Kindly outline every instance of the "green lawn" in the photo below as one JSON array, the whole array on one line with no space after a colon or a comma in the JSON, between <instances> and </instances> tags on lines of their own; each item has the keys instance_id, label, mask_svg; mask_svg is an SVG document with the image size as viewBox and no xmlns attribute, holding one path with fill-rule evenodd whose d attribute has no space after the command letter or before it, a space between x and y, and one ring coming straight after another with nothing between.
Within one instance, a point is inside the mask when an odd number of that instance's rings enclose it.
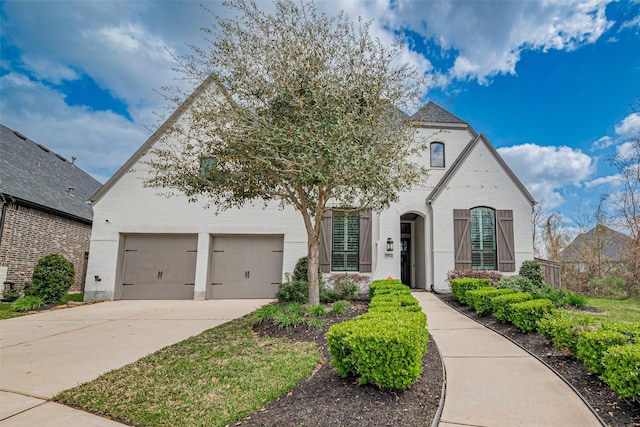
<instances>
[{"instance_id":1,"label":"green lawn","mask_svg":"<svg viewBox=\"0 0 640 427\"><path fill-rule=\"evenodd\" d=\"M294 342L281 339L259 338L252 333L249 318L242 318L230 322L149 355L131 364L103 375L97 379L56 395L54 400L102 415L106 415L132 425L211 426L223 426L234 423L291 389L314 370L321 360L314 344Z\"/></svg>"},{"instance_id":2,"label":"green lawn","mask_svg":"<svg viewBox=\"0 0 640 427\"><path fill-rule=\"evenodd\" d=\"M593 298L589 297L587 300L587 306L591 306L603 311L599 316L605 317L609 320L617 322L640 322L640 300L631 298L623 300L610 300L602 298Z\"/></svg>"}]
</instances>

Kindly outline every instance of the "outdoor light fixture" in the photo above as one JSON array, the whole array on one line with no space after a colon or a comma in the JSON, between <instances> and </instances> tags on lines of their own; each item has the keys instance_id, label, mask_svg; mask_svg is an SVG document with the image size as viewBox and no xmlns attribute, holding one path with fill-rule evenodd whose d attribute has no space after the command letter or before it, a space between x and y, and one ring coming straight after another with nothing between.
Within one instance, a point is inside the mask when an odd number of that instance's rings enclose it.
<instances>
[{"instance_id":1,"label":"outdoor light fixture","mask_svg":"<svg viewBox=\"0 0 640 427\"><path fill-rule=\"evenodd\" d=\"M393 240L389 237L387 240L387 251L389 252L393 252Z\"/></svg>"}]
</instances>

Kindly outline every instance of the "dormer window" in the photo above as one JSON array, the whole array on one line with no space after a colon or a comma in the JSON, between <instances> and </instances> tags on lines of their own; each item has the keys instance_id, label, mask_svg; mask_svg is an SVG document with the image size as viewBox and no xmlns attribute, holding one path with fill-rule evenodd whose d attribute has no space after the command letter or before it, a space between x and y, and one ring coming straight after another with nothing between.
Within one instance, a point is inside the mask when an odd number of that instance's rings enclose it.
<instances>
[{"instance_id":1,"label":"dormer window","mask_svg":"<svg viewBox=\"0 0 640 427\"><path fill-rule=\"evenodd\" d=\"M430 166L432 167L445 168L445 160L444 143L440 142L432 142L430 145Z\"/></svg>"}]
</instances>

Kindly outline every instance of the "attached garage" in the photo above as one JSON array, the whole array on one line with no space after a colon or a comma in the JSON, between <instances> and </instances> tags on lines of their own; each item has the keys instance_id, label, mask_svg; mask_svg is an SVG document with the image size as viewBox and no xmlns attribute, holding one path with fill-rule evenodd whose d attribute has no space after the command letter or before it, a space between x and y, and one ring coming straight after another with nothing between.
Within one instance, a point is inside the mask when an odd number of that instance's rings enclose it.
<instances>
[{"instance_id":1,"label":"attached garage","mask_svg":"<svg viewBox=\"0 0 640 427\"><path fill-rule=\"evenodd\" d=\"M194 293L197 247L197 235L125 235L124 240L124 250L122 268L121 294L119 299L193 299Z\"/></svg>"},{"instance_id":2,"label":"attached garage","mask_svg":"<svg viewBox=\"0 0 640 427\"><path fill-rule=\"evenodd\" d=\"M268 235L217 235L212 237L213 241L211 254L207 297L211 299L238 298L273 298L282 280L284 238L280 235L276 236Z\"/></svg>"}]
</instances>

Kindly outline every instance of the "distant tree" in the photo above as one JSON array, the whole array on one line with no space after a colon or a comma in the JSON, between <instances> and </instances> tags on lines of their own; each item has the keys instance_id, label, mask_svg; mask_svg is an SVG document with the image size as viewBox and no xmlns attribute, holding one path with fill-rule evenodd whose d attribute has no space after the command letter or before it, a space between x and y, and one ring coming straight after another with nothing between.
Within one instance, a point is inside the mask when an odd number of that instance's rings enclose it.
<instances>
[{"instance_id":1,"label":"distant tree","mask_svg":"<svg viewBox=\"0 0 640 427\"><path fill-rule=\"evenodd\" d=\"M293 206L301 215L307 232L309 299L311 304L319 304L319 282L318 277L320 226L325 211L332 207L356 211L365 209L382 210L398 199L398 193L426 177L426 170L411 160L425 146L416 139L416 128L403 112L418 107L425 88L425 79L416 69L399 62L402 47L399 40L388 48L370 35L370 22L359 21L354 25L343 12L332 18L318 12L314 4L305 1L275 0L273 14L266 13L249 0L234 0L224 3L238 13L232 18L216 17L216 24L207 31L209 44L207 49L194 47L191 55L179 58L183 74L195 84L207 82L191 99L184 118L166 129L149 162L152 169L145 185L180 190L192 201L204 196L219 211L242 206L249 201L277 202L282 206ZM180 91L168 89L167 96L179 105L185 97Z\"/></svg>"},{"instance_id":2,"label":"distant tree","mask_svg":"<svg viewBox=\"0 0 640 427\"><path fill-rule=\"evenodd\" d=\"M544 221L544 233L543 237L547 259L555 261L560 261L560 253L568 244L570 240L568 236L562 227L561 214L557 211L552 211L546 215L546 219Z\"/></svg>"}]
</instances>

